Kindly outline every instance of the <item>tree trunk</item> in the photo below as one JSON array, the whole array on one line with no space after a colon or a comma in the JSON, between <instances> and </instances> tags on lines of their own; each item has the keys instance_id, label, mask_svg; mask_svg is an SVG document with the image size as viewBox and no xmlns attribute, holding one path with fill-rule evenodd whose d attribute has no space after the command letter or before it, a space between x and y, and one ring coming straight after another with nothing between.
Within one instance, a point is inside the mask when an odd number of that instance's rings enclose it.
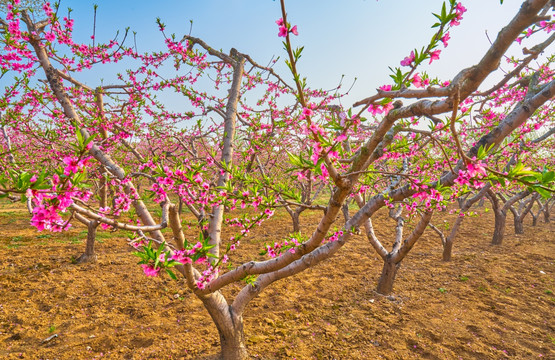
<instances>
[{"instance_id":1,"label":"tree trunk","mask_svg":"<svg viewBox=\"0 0 555 360\"><path fill-rule=\"evenodd\" d=\"M219 355L219 359L224 360L244 360L249 358L245 344L242 314L236 314L231 306L228 305L224 297L219 293L213 293L201 299L213 320L218 330L220 337L220 345L221 351Z\"/></svg>"},{"instance_id":2,"label":"tree trunk","mask_svg":"<svg viewBox=\"0 0 555 360\"><path fill-rule=\"evenodd\" d=\"M342 207L342 211L344 216L345 223L347 223L350 219L349 209L350 199L347 199L344 203Z\"/></svg>"},{"instance_id":3,"label":"tree trunk","mask_svg":"<svg viewBox=\"0 0 555 360\"><path fill-rule=\"evenodd\" d=\"M101 167L102 172L102 176L100 180L99 198L99 208L103 208L107 207L108 203L108 188L109 184L106 180L106 176L107 176L105 169L102 165Z\"/></svg>"},{"instance_id":4,"label":"tree trunk","mask_svg":"<svg viewBox=\"0 0 555 360\"><path fill-rule=\"evenodd\" d=\"M501 211L497 211L493 214L495 214L495 225L494 232L492 240L492 245L501 245L503 240L505 229L506 218L506 214Z\"/></svg>"},{"instance_id":5,"label":"tree trunk","mask_svg":"<svg viewBox=\"0 0 555 360\"><path fill-rule=\"evenodd\" d=\"M522 234L524 233L523 224L523 220L520 216L516 216L515 218L514 216L514 224L515 234Z\"/></svg>"},{"instance_id":6,"label":"tree trunk","mask_svg":"<svg viewBox=\"0 0 555 360\"><path fill-rule=\"evenodd\" d=\"M300 213L296 211L291 213L292 220L293 226L293 232L297 233L301 231L300 226L300 222L299 217Z\"/></svg>"},{"instance_id":7,"label":"tree trunk","mask_svg":"<svg viewBox=\"0 0 555 360\"><path fill-rule=\"evenodd\" d=\"M460 216L458 216L449 234L445 239L445 240L443 244L443 253L442 257L443 261L450 261L452 258L452 251L454 240L459 229L463 221L464 217ZM465 211L466 209L467 211L467 207L463 207Z\"/></svg>"},{"instance_id":8,"label":"tree trunk","mask_svg":"<svg viewBox=\"0 0 555 360\"><path fill-rule=\"evenodd\" d=\"M380 278L378 282L377 291L380 294L385 295L389 295L393 290L393 286L396 274L401 263L396 263L388 259L385 259L382 271Z\"/></svg>"},{"instance_id":9,"label":"tree trunk","mask_svg":"<svg viewBox=\"0 0 555 360\"><path fill-rule=\"evenodd\" d=\"M220 331L220 339L221 349L220 360L240 360L249 359L248 353L245 344L243 326L243 321L241 316L239 322L235 324L236 326L231 333L228 331L224 333Z\"/></svg>"},{"instance_id":10,"label":"tree trunk","mask_svg":"<svg viewBox=\"0 0 555 360\"><path fill-rule=\"evenodd\" d=\"M85 253L80 256L76 261L78 263L94 262L97 260L97 256L94 250L94 245L96 236L96 232L99 222L95 220L90 220L88 224L88 228L86 244Z\"/></svg>"},{"instance_id":11,"label":"tree trunk","mask_svg":"<svg viewBox=\"0 0 555 360\"><path fill-rule=\"evenodd\" d=\"M537 222L538 216L540 214L536 215L532 214L532 226L537 226Z\"/></svg>"},{"instance_id":12,"label":"tree trunk","mask_svg":"<svg viewBox=\"0 0 555 360\"><path fill-rule=\"evenodd\" d=\"M453 240L455 240L453 238L449 236L449 238L448 236L443 244L443 249L442 260L445 261L451 261L452 257Z\"/></svg>"}]
</instances>

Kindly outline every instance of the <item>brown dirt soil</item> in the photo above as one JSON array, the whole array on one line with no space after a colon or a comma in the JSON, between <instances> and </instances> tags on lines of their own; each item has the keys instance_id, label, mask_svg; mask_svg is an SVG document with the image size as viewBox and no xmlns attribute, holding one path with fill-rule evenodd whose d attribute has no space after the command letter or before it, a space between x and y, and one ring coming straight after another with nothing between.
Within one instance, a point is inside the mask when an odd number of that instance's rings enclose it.
<instances>
[{"instance_id":1,"label":"brown dirt soil","mask_svg":"<svg viewBox=\"0 0 555 360\"><path fill-rule=\"evenodd\" d=\"M382 263L363 237L356 236L329 260L295 277L273 284L249 305L245 315L245 330L248 348L253 358L276 359L555 359L555 249L554 222L532 227L530 217L525 220L525 235L515 235L509 218L503 246L490 246L493 223L491 211L465 221L455 245L453 262L441 263L441 246L436 234L428 229L405 260L397 276L393 297L382 297L374 292ZM71 262L84 251L85 228L80 227L63 234L38 233L28 225L28 216L19 206L2 203L0 221L0 359L208 359L219 350L219 338L215 327L198 299L187 290L183 280L173 281L166 277L146 278L120 233L99 232L98 263L77 265ZM286 214L278 214L242 242L237 256L241 260L261 249L264 243L286 236L292 224ZM391 237L394 224L382 212L374 219L377 235L384 240ZM318 220L318 213L302 218L305 231L310 232ZM440 212L432 221L437 225L454 217ZM237 293L241 283L224 292L228 298Z\"/></svg>"}]
</instances>

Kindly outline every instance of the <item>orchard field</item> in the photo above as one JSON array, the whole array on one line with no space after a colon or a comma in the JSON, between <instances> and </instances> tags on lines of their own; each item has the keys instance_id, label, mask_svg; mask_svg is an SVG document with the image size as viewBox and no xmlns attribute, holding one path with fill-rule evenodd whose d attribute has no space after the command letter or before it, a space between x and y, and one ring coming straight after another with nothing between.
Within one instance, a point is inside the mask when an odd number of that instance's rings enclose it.
<instances>
[{"instance_id":1,"label":"orchard field","mask_svg":"<svg viewBox=\"0 0 555 360\"><path fill-rule=\"evenodd\" d=\"M442 262L439 238L428 230L408 257L397 280L395 293L388 297L378 294L375 287L381 264L364 238L358 235L339 255L289 282L282 282L252 302L252 311L245 318L248 348L253 358L274 359L554 359L555 354L555 261L554 222L533 227L529 218L525 225L525 233L519 236L509 230L503 247L490 245L492 215L479 210L481 215L462 229L452 262ZM130 251L120 246L118 236L101 236L97 249L99 260L93 264L76 264L71 260L82 252L87 231L83 226L61 234L47 235L24 229L29 221L20 207L3 204L0 216L0 224L4 230L0 236L0 243L3 259L0 269L1 338L3 343L0 358L12 359L212 359L218 350L218 334L202 308L202 303L183 288L183 281L145 278ZM268 223L268 230L257 229L252 235L257 239L241 250L240 257L286 235L291 224L286 214L278 214ZM378 213L375 222L387 229L392 222L385 213ZM435 222L454 218L445 213L436 213ZM313 215L306 222L307 229L319 219ZM241 288L229 288L232 295Z\"/></svg>"},{"instance_id":2,"label":"orchard field","mask_svg":"<svg viewBox=\"0 0 555 360\"><path fill-rule=\"evenodd\" d=\"M168 5L123 0L107 4L108 13L91 3L88 19L81 10L89 2L68 0L68 5L38 0L0 0L0 357L10 359L410 359L555 359L555 240L552 214L555 206L555 1L525 0L520 4L431 0L426 9L412 1L346 3L328 2L317 8L302 2L247 0L220 3L220 12L212 12L211 2L168 1ZM182 12L200 17L199 27L191 18L185 30ZM138 20L137 29L118 27L130 18ZM484 29L481 41L474 30Z\"/></svg>"}]
</instances>

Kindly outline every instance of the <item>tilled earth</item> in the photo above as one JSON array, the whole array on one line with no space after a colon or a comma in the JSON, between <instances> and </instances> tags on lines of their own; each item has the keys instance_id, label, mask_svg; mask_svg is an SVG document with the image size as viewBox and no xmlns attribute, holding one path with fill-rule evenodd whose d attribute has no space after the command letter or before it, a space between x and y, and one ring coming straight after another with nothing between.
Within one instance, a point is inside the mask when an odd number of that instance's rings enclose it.
<instances>
[{"instance_id":1,"label":"tilled earth","mask_svg":"<svg viewBox=\"0 0 555 360\"><path fill-rule=\"evenodd\" d=\"M525 235L515 235L509 218L504 243L500 246L489 246L493 230L493 214L479 210L480 216L467 219L459 232L451 262L442 262L440 239L428 229L404 261L396 279L393 296L383 297L375 292L382 262L363 236L354 236L337 255L325 262L296 276L273 284L249 305L244 316L248 349L253 358L274 359L555 359L555 221L547 224L540 220L534 228L529 217L525 221ZM184 280L173 281L168 276L146 278L121 233L98 232L97 263L75 264L73 260L83 252L86 229L77 227L64 234L39 233L29 226L29 219L22 208L4 203L0 204L0 359L209 359L219 351L219 339L216 328L199 300L187 290ZM235 261L264 258L258 254L265 244L286 237L292 225L287 215L279 213L241 242ZM395 223L379 212L374 220L377 236L390 245ZM320 213L312 213L302 219L304 232L312 233ZM450 214L434 214L433 223L439 226L454 219ZM236 284L223 293L231 300L243 284Z\"/></svg>"}]
</instances>

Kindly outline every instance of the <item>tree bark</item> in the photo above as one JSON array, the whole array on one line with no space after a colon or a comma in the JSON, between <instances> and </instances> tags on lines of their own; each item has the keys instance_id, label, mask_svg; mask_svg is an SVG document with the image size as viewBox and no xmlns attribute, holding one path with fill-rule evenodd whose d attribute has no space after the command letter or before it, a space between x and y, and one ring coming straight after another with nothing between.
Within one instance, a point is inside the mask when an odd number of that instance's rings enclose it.
<instances>
[{"instance_id":1,"label":"tree bark","mask_svg":"<svg viewBox=\"0 0 555 360\"><path fill-rule=\"evenodd\" d=\"M453 241L454 239L450 236L448 237L447 237L443 245L443 249L442 258L443 261L451 261L452 259L452 255Z\"/></svg>"},{"instance_id":2,"label":"tree bark","mask_svg":"<svg viewBox=\"0 0 555 360\"><path fill-rule=\"evenodd\" d=\"M505 229L506 219L506 215L507 214L502 211L494 211L495 217L495 225L494 232L492 240L492 245L501 245L503 240Z\"/></svg>"},{"instance_id":3,"label":"tree bark","mask_svg":"<svg viewBox=\"0 0 555 360\"><path fill-rule=\"evenodd\" d=\"M378 282L377 291L380 294L385 295L389 295L393 290L393 286L396 275L399 267L400 267L400 263L396 263L390 259L389 255L388 257L384 262L380 278Z\"/></svg>"},{"instance_id":4,"label":"tree bark","mask_svg":"<svg viewBox=\"0 0 555 360\"><path fill-rule=\"evenodd\" d=\"M76 261L77 263L96 262L97 258L94 249L94 245L96 237L96 232L99 222L95 220L89 220L86 244L85 253L80 256Z\"/></svg>"},{"instance_id":5,"label":"tree bark","mask_svg":"<svg viewBox=\"0 0 555 360\"><path fill-rule=\"evenodd\" d=\"M298 233L301 231L300 226L300 212L296 211L291 213L292 220L293 226L293 232Z\"/></svg>"},{"instance_id":6,"label":"tree bark","mask_svg":"<svg viewBox=\"0 0 555 360\"><path fill-rule=\"evenodd\" d=\"M221 350L219 359L224 360L244 360L249 358L245 343L242 313L238 313L234 311L232 306L229 306L221 293L217 292L201 298L205 307L208 311L218 330L220 338L220 344Z\"/></svg>"},{"instance_id":7,"label":"tree bark","mask_svg":"<svg viewBox=\"0 0 555 360\"><path fill-rule=\"evenodd\" d=\"M514 224L515 234L524 234L523 222L523 218L519 217L521 216L517 216L515 217L514 218Z\"/></svg>"}]
</instances>

